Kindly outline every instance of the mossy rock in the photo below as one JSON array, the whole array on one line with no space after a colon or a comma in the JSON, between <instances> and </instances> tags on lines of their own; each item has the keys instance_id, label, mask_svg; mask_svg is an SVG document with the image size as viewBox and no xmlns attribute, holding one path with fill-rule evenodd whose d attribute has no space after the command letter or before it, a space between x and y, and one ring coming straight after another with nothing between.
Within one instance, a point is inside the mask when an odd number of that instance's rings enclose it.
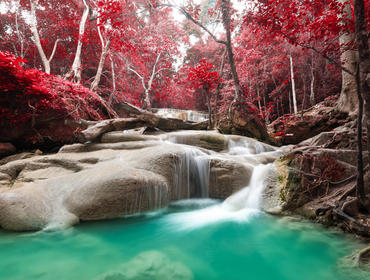
<instances>
[{"instance_id":1,"label":"mossy rock","mask_svg":"<svg viewBox=\"0 0 370 280\"><path fill-rule=\"evenodd\" d=\"M280 157L275 163L276 168L277 170L278 182L280 185L280 198L283 204L283 210L292 210L297 208L303 205L305 201L302 197L301 193L302 191L301 180L301 176L297 171L290 167L290 165L294 158L294 154L290 154Z\"/></svg>"},{"instance_id":2,"label":"mossy rock","mask_svg":"<svg viewBox=\"0 0 370 280\"><path fill-rule=\"evenodd\" d=\"M216 135L218 134L212 135L208 135L201 135L199 141L200 139L200 146L203 148L210 149L208 150L220 151L224 150L226 146L226 142L224 137L221 135Z\"/></svg>"}]
</instances>

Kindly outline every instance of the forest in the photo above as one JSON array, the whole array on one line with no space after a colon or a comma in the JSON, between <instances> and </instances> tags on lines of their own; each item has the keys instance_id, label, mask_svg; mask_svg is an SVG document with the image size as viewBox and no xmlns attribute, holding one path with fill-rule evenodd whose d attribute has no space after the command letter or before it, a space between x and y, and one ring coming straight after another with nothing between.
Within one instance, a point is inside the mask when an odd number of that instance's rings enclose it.
<instances>
[{"instance_id":1,"label":"forest","mask_svg":"<svg viewBox=\"0 0 370 280\"><path fill-rule=\"evenodd\" d=\"M366 242L370 236L370 56L369 48L370 9L368 0L34 0L0 0L0 228L12 231L36 230L68 226L84 221L110 219L166 207L179 200L199 198L220 199L238 209L241 201L248 201L244 209L257 209L279 215L294 215L348 232ZM148 278L123 276L115 279L191 279L206 275L213 279L226 279L223 271L212 278L210 272L197 272L180 267L184 278L172 278L167 257L146 252L130 260L139 267L155 258L163 260L163 269ZM111 173L95 179L93 171L100 174L108 160L111 165ZM360 252L362 263L370 264L370 246ZM81 191L70 172L85 174L80 184L87 189ZM127 157L127 162L116 175L117 161ZM184 118L196 113L203 117L199 120ZM328 279L339 279L334 272L328 272ZM81 202L76 202L70 194L72 189ZM261 279L270 279L271 274L260 273ZM50 205L48 209L40 209L33 205ZM250 190L247 196L240 195L248 186ZM0 272L0 279L12 279ZM218 210L213 209L207 215L213 216ZM96 279L87 273L84 279ZM120 185L110 190L106 185Z\"/></svg>"}]
</instances>

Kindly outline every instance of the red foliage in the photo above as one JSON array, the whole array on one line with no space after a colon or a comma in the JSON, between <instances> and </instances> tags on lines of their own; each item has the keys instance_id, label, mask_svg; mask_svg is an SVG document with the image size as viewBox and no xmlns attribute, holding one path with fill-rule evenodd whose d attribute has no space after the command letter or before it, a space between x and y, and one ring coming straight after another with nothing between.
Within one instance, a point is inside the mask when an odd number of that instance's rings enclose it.
<instances>
[{"instance_id":1,"label":"red foliage","mask_svg":"<svg viewBox=\"0 0 370 280\"><path fill-rule=\"evenodd\" d=\"M34 130L33 134L26 135L25 137L30 137L32 142L42 142L44 137L48 137L54 141L66 141L70 140L72 131L61 131L57 134L52 124L58 122L58 125L63 124L65 119L72 119L74 120L85 119L97 120L105 118L107 114L99 96L79 84L73 83L54 76L46 74L36 69L25 69L20 65L25 61L11 54L0 51L0 101L1 105L0 114L0 121L1 137L6 137L9 133L8 129L12 130L18 137L24 137L23 130ZM46 126L40 124L46 123Z\"/></svg>"},{"instance_id":2,"label":"red foliage","mask_svg":"<svg viewBox=\"0 0 370 280\"><path fill-rule=\"evenodd\" d=\"M220 83L220 79L219 74L217 71L210 71L215 67L210 63L208 62L204 59L202 59L196 67L190 67L189 70L189 74L187 80L191 83L193 87L197 88L201 87L208 90L214 88Z\"/></svg>"}]
</instances>

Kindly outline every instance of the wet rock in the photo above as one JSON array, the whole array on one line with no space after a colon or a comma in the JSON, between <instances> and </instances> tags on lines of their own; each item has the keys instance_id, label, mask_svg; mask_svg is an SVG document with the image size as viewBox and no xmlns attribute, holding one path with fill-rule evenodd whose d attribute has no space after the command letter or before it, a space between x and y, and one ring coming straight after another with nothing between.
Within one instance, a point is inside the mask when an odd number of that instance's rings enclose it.
<instances>
[{"instance_id":1,"label":"wet rock","mask_svg":"<svg viewBox=\"0 0 370 280\"><path fill-rule=\"evenodd\" d=\"M163 207L172 201L195 197L209 197L224 199L248 184L254 166L260 163L271 162L277 155L266 153L255 158L246 156L240 157L231 153L216 153L203 147L220 150L228 147L230 141L235 141L240 145L250 148L248 153L272 150L273 154L275 148L255 141L249 138L221 135L214 132L192 132L194 139L191 144L202 148L172 143L160 139L169 139L173 134L154 136L126 137L116 133L108 133L105 139L116 143L97 143L75 144L62 147L57 154L44 155L20 156L9 161L0 166L0 227L11 230L36 230L44 228L54 228L70 226L82 220L96 220L113 218Z\"/></svg>"},{"instance_id":2,"label":"wet rock","mask_svg":"<svg viewBox=\"0 0 370 280\"><path fill-rule=\"evenodd\" d=\"M245 165L233 160L221 160L216 158L211 160L210 167L210 178L209 195L213 198L224 199L228 197L239 190L248 185L251 176L253 171L253 165Z\"/></svg>"},{"instance_id":3,"label":"wet rock","mask_svg":"<svg viewBox=\"0 0 370 280\"><path fill-rule=\"evenodd\" d=\"M227 148L228 140L225 136L214 131L202 131L198 132L190 131L191 132L183 131L168 133L162 136L162 140L167 140L174 143L183 144L194 146L202 148L219 152Z\"/></svg>"},{"instance_id":4,"label":"wet rock","mask_svg":"<svg viewBox=\"0 0 370 280\"><path fill-rule=\"evenodd\" d=\"M358 255L358 261L360 266L364 266L365 267L370 268L370 245L360 251Z\"/></svg>"},{"instance_id":5,"label":"wet rock","mask_svg":"<svg viewBox=\"0 0 370 280\"><path fill-rule=\"evenodd\" d=\"M190 280L194 279L193 273L182 263L171 260L169 257L162 253L157 251L147 251L138 255L128 262L122 265L114 271L105 274L97 279L102 280L138 280L136 279L145 280L161 280L165 279L178 280Z\"/></svg>"}]
</instances>

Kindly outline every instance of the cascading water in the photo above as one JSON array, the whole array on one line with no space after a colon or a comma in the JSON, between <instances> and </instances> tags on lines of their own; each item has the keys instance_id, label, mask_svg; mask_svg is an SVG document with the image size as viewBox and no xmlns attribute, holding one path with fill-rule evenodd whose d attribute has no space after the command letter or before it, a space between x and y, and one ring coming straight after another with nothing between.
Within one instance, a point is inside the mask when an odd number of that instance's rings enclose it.
<instances>
[{"instance_id":1,"label":"cascading water","mask_svg":"<svg viewBox=\"0 0 370 280\"><path fill-rule=\"evenodd\" d=\"M252 176L249 185L231 196L224 201L222 206L226 209L233 211L236 211L247 208L254 209L260 209L260 202L261 196L263 192L265 184L265 180L267 177L271 167L272 167L272 164L260 164L254 168Z\"/></svg>"},{"instance_id":2,"label":"cascading water","mask_svg":"<svg viewBox=\"0 0 370 280\"><path fill-rule=\"evenodd\" d=\"M177 213L169 216L169 222L176 224L176 228L183 229L196 228L207 224L225 221L243 221L247 220L252 216L260 213L260 202L265 186L265 181L274 165L270 164L256 164L253 169L252 175L248 185L239 191L227 198L224 202L205 208L191 212ZM249 161L244 163L243 160L258 154L271 153L271 151L266 151L264 145L258 142L252 141L234 141L230 139L227 151L223 153L225 157L237 158L246 165L251 163ZM203 163L208 157L208 162L212 155L202 154ZM207 169L202 169L203 172L199 172L204 180ZM202 166L199 161L195 161L191 164L198 163L194 166ZM201 181L200 177L197 178ZM209 164L208 171L209 173Z\"/></svg>"},{"instance_id":3,"label":"cascading water","mask_svg":"<svg viewBox=\"0 0 370 280\"><path fill-rule=\"evenodd\" d=\"M206 121L208 118L207 114L200 112L189 110L174 109L168 108L162 108L160 109L153 109L157 115L168 118L173 118L185 120L187 121L198 122Z\"/></svg>"},{"instance_id":4,"label":"cascading water","mask_svg":"<svg viewBox=\"0 0 370 280\"><path fill-rule=\"evenodd\" d=\"M209 176L210 172L210 164L209 157L203 152L198 149L197 148L187 148L184 156L180 158L178 163L175 167L174 174L174 197L176 200L180 199L193 197L204 198L208 197Z\"/></svg>"}]
</instances>

